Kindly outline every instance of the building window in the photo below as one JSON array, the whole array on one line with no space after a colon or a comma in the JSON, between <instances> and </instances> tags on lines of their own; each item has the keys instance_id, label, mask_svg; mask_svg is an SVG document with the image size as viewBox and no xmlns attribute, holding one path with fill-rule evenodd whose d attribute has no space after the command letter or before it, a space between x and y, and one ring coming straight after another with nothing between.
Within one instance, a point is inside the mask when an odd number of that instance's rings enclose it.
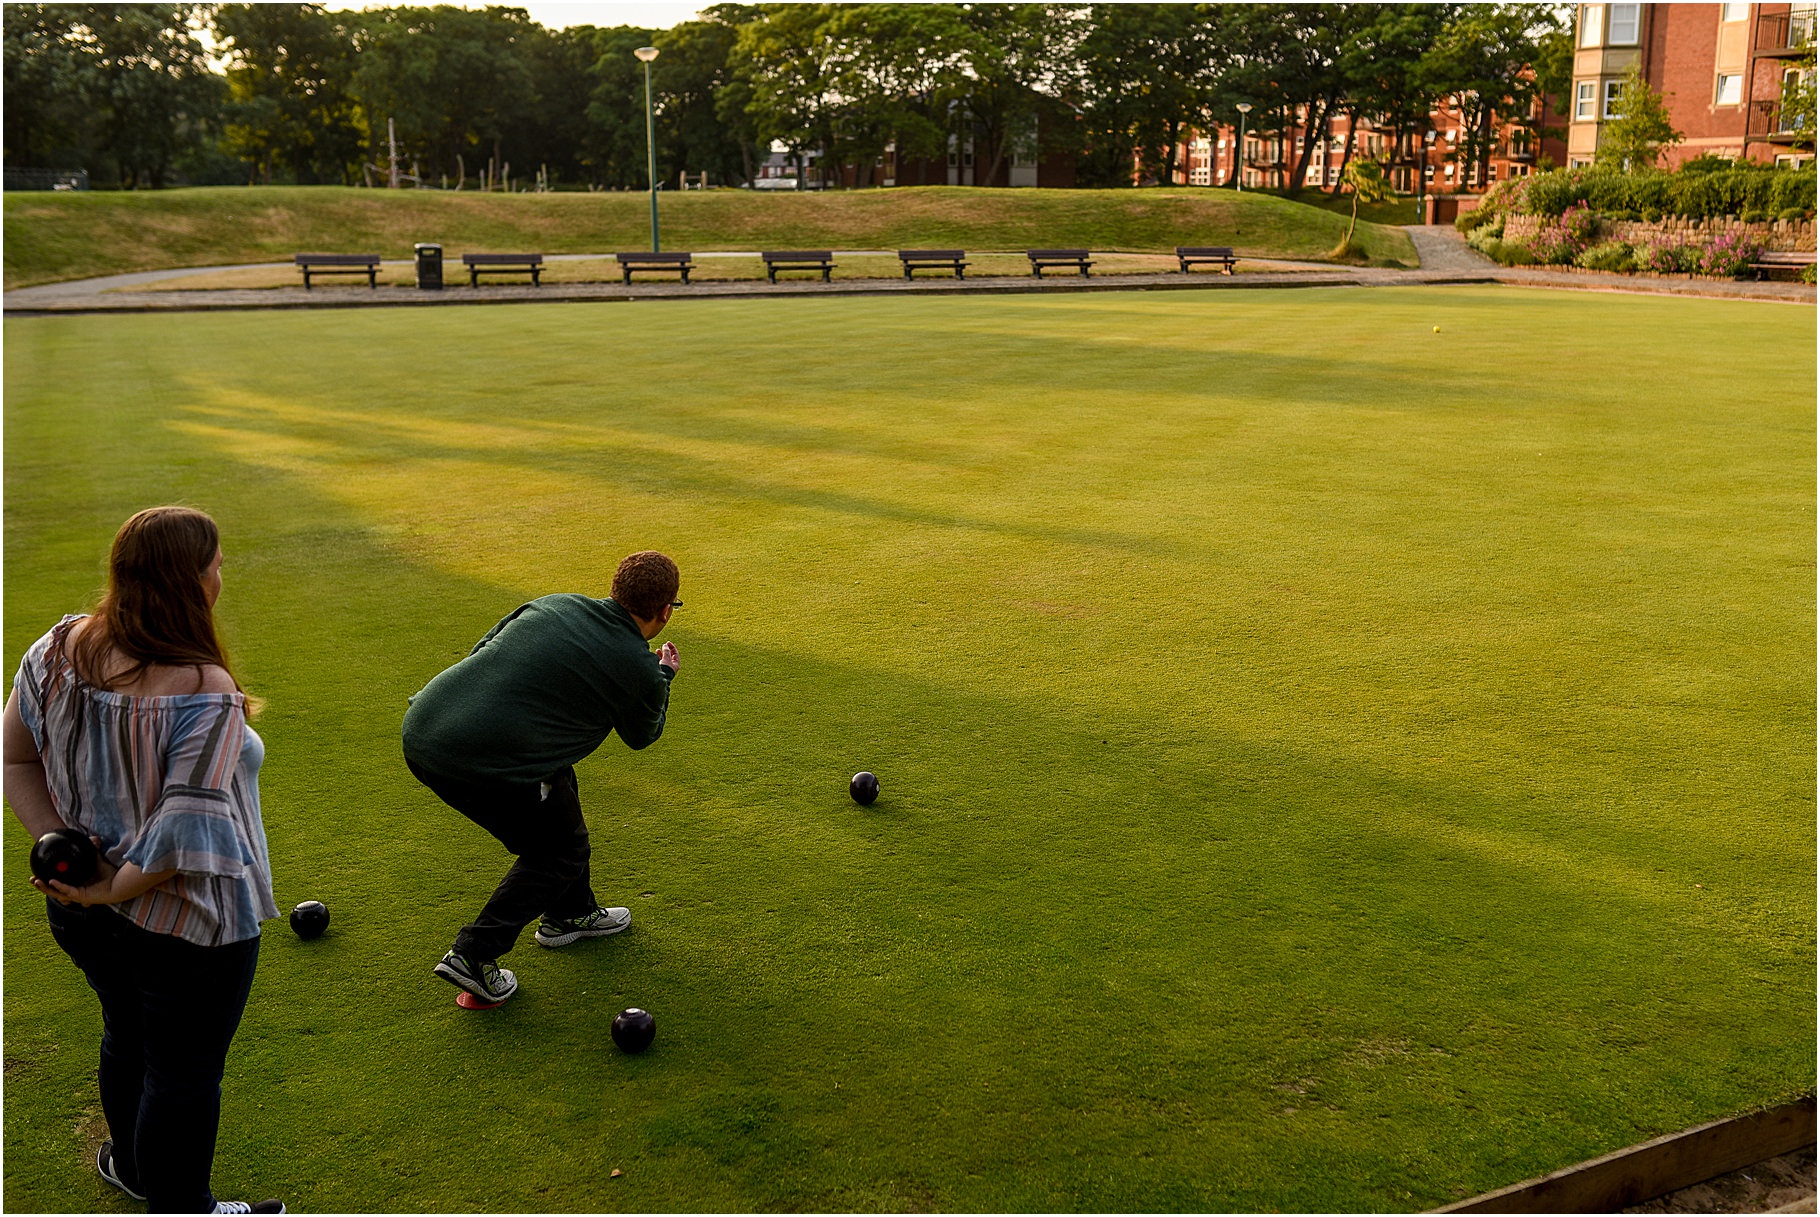
<instances>
[{"instance_id":1,"label":"building window","mask_svg":"<svg viewBox=\"0 0 1820 1217\"><path fill-rule=\"evenodd\" d=\"M1595 116L1594 111L1596 82L1587 81L1576 84L1575 120L1593 120Z\"/></svg>"},{"instance_id":2,"label":"building window","mask_svg":"<svg viewBox=\"0 0 1820 1217\"><path fill-rule=\"evenodd\" d=\"M1716 104L1723 106L1737 106L1741 100L1741 88L1742 76L1734 74L1722 74L1717 77Z\"/></svg>"},{"instance_id":3,"label":"building window","mask_svg":"<svg viewBox=\"0 0 1820 1217\"><path fill-rule=\"evenodd\" d=\"M1580 46L1591 47L1600 45L1604 16L1604 5L1593 4L1582 7Z\"/></svg>"},{"instance_id":4,"label":"building window","mask_svg":"<svg viewBox=\"0 0 1820 1217\"><path fill-rule=\"evenodd\" d=\"M1582 168L1589 167L1592 163L1591 159L1579 157L1570 157L1569 164L1569 168Z\"/></svg>"},{"instance_id":5,"label":"building window","mask_svg":"<svg viewBox=\"0 0 1820 1217\"><path fill-rule=\"evenodd\" d=\"M1623 84L1621 80L1612 80L1604 82L1604 93L1603 116L1608 119L1622 117L1621 112L1617 110L1616 103Z\"/></svg>"},{"instance_id":6,"label":"building window","mask_svg":"<svg viewBox=\"0 0 1820 1217\"><path fill-rule=\"evenodd\" d=\"M1610 8L1610 25L1607 44L1618 46L1637 45L1640 4L1612 4Z\"/></svg>"},{"instance_id":7,"label":"building window","mask_svg":"<svg viewBox=\"0 0 1820 1217\"><path fill-rule=\"evenodd\" d=\"M1722 10L1721 21L1727 23L1745 21L1748 15L1749 5L1744 3L1725 3L1721 5Z\"/></svg>"}]
</instances>

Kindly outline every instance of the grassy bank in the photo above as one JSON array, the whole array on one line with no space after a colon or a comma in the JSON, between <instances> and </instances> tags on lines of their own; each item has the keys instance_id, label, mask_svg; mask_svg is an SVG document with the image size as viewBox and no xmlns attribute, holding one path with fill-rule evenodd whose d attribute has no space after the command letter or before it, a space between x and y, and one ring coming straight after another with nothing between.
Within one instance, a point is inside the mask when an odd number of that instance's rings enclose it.
<instances>
[{"instance_id":1,"label":"grassy bank","mask_svg":"<svg viewBox=\"0 0 1820 1217\"><path fill-rule=\"evenodd\" d=\"M1573 292L1418 288L771 299L10 319L5 324L5 666L63 614L92 604L112 530L135 508L173 500L209 509L224 526L223 626L240 677L264 698L262 800L279 903L326 900L334 926L307 944L273 921L228 1074L215 1184L225 1196L283 1196L295 1212L1415 1212L1814 1088L1814 367L1811 311L1764 304ZM668 631L684 657L663 740L635 754L613 739L579 767L598 894L636 915L619 938L507 955L524 988L500 1011L469 1015L429 970L507 866L503 849L416 784L398 756L405 699L525 598L604 589L621 554L654 545L678 557L686 602ZM4 1205L10 1212L133 1211L94 1174L96 1004L26 888L26 833L6 831ZM633 1004L659 1019L653 1051L625 1058L604 1038L611 1012ZM1528 375L1540 350L1566 368L1608 351L1674 351L1672 378L1649 359L1605 359L1589 377ZM883 797L863 810L845 792L854 770L879 773Z\"/></svg>"},{"instance_id":2,"label":"grassy bank","mask_svg":"<svg viewBox=\"0 0 1820 1217\"><path fill-rule=\"evenodd\" d=\"M4 200L5 284L7 288L133 271L285 260L298 251L376 252L388 258L408 257L417 241L440 241L450 255L477 250L582 253L649 248L649 196L623 193L519 195L313 187L230 187L149 192L9 193ZM834 193L695 192L661 197L660 220L665 248L691 249L964 247L970 250L1019 250L1032 246L1083 246L1102 251L1157 252L1179 244L1232 245L1244 256L1323 260L1345 234L1346 218L1320 208L1260 194L1201 189L1095 191L1009 190L933 187ZM1362 224L1355 241L1373 261L1416 263L1407 236L1393 229Z\"/></svg>"}]
</instances>

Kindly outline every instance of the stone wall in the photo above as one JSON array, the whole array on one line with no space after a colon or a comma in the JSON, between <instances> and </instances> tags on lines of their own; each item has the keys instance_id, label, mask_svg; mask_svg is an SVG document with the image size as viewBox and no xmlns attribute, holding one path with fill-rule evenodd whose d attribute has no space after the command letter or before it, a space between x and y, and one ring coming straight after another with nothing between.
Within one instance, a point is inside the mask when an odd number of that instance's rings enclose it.
<instances>
[{"instance_id":1,"label":"stone wall","mask_svg":"<svg viewBox=\"0 0 1820 1217\"><path fill-rule=\"evenodd\" d=\"M1816 250L1815 223L1809 220L1750 222L1723 217L1696 220L1669 218L1653 222L1601 219L1600 239L1618 239L1633 245L1644 244L1657 237L1676 244L1706 245L1726 233L1744 233L1760 241L1768 250L1812 252ZM1511 215L1506 220L1504 239L1525 241L1534 236L1540 227L1550 222L1546 217Z\"/></svg>"}]
</instances>

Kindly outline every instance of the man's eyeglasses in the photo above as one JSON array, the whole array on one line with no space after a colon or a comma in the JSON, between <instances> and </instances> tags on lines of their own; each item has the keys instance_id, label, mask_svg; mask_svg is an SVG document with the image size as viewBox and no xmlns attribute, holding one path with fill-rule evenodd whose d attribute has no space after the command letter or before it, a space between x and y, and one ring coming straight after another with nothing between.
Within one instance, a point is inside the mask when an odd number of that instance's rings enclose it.
<instances>
[{"instance_id":1,"label":"man's eyeglasses","mask_svg":"<svg viewBox=\"0 0 1820 1217\"><path fill-rule=\"evenodd\" d=\"M683 602L679 599L670 602L670 607L675 608L679 608L683 606Z\"/></svg>"}]
</instances>

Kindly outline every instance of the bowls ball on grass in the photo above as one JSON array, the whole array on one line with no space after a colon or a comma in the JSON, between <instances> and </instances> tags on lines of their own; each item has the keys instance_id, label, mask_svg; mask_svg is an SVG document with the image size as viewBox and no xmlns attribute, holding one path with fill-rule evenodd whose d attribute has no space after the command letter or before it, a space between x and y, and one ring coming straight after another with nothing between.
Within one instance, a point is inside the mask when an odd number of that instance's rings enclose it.
<instances>
[{"instance_id":1,"label":"bowls ball on grass","mask_svg":"<svg viewBox=\"0 0 1820 1217\"><path fill-rule=\"evenodd\" d=\"M290 913L290 923L293 930L303 940L312 940L321 936L329 926L330 915L326 905L319 901L311 900L298 904Z\"/></svg>"},{"instance_id":2,"label":"bowls ball on grass","mask_svg":"<svg viewBox=\"0 0 1820 1217\"><path fill-rule=\"evenodd\" d=\"M869 771L861 771L851 778L849 790L852 798L862 806L870 806L879 795L879 783L877 777Z\"/></svg>"},{"instance_id":3,"label":"bowls ball on grass","mask_svg":"<svg viewBox=\"0 0 1820 1217\"><path fill-rule=\"evenodd\" d=\"M30 852L30 868L34 876L47 883L54 880L71 887L85 887L94 881L99 871L99 853L88 835L80 830L66 827L49 832L38 838Z\"/></svg>"},{"instance_id":4,"label":"bowls ball on grass","mask_svg":"<svg viewBox=\"0 0 1820 1217\"><path fill-rule=\"evenodd\" d=\"M626 1009L615 1016L610 1027L612 1039L621 1050L628 1053L641 1053L649 1047L655 1037L655 1021L652 1015L643 1009L634 1007Z\"/></svg>"}]
</instances>

